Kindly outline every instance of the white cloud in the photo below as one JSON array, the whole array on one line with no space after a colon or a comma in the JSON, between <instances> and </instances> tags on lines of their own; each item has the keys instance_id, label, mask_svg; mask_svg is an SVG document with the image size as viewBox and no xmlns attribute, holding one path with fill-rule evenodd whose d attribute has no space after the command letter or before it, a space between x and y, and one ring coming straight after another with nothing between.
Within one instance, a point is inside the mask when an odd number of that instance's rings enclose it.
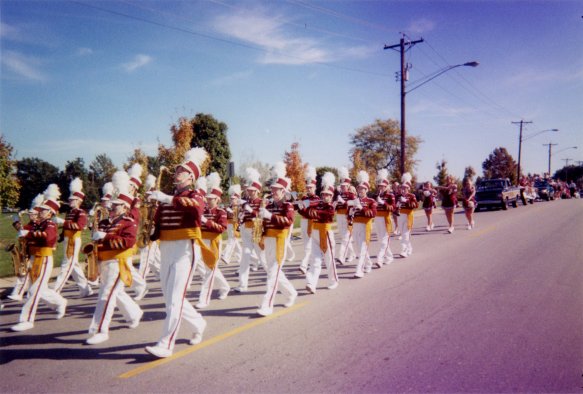
<instances>
[{"instance_id":1,"label":"white cloud","mask_svg":"<svg viewBox=\"0 0 583 394\"><path fill-rule=\"evenodd\" d=\"M128 73L136 70L152 62L153 58L150 56L142 54L137 54L132 61L125 63L121 65L123 69L125 69Z\"/></svg>"},{"instance_id":2,"label":"white cloud","mask_svg":"<svg viewBox=\"0 0 583 394\"><path fill-rule=\"evenodd\" d=\"M215 79L210 82L211 85L220 86L224 86L229 85L237 81L243 80L249 78L253 73L252 69L251 70L243 71L234 73L221 77Z\"/></svg>"},{"instance_id":3,"label":"white cloud","mask_svg":"<svg viewBox=\"0 0 583 394\"><path fill-rule=\"evenodd\" d=\"M94 52L91 48L81 47L82 48L78 48L77 53L78 56L88 56L93 54Z\"/></svg>"},{"instance_id":4,"label":"white cloud","mask_svg":"<svg viewBox=\"0 0 583 394\"><path fill-rule=\"evenodd\" d=\"M29 80L44 82L49 78L40 70L38 68L40 62L37 58L26 56L20 53L13 51L4 51L1 58L2 65L14 73Z\"/></svg>"},{"instance_id":5,"label":"white cloud","mask_svg":"<svg viewBox=\"0 0 583 394\"><path fill-rule=\"evenodd\" d=\"M18 39L20 34L19 29L4 22L0 22L0 37L1 39L14 40Z\"/></svg>"},{"instance_id":6,"label":"white cloud","mask_svg":"<svg viewBox=\"0 0 583 394\"><path fill-rule=\"evenodd\" d=\"M436 23L426 18L423 18L412 21L407 29L407 31L413 34L421 34L426 33L433 30L435 27Z\"/></svg>"}]
</instances>

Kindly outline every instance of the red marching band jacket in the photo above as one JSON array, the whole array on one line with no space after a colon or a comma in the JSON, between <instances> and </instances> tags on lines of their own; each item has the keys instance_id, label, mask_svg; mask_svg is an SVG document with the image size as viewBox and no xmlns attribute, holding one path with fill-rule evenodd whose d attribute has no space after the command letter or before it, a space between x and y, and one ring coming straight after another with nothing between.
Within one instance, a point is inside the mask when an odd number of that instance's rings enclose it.
<instances>
[{"instance_id":1,"label":"red marching band jacket","mask_svg":"<svg viewBox=\"0 0 583 394\"><path fill-rule=\"evenodd\" d=\"M252 200L248 200L247 203L243 204L239 213L241 215L243 215L241 222L245 227L249 228L253 228L253 219L258 217L259 213L259 209L263 200L259 197ZM252 212L248 212L245 208L247 205L252 208Z\"/></svg>"}]
</instances>

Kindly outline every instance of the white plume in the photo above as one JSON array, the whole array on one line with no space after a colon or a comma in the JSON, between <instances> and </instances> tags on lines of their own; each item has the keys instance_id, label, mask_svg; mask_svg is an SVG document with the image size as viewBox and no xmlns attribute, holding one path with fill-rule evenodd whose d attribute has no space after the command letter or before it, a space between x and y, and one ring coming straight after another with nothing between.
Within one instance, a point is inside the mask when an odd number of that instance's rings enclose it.
<instances>
[{"instance_id":1,"label":"white plume","mask_svg":"<svg viewBox=\"0 0 583 394\"><path fill-rule=\"evenodd\" d=\"M259 173L255 168L249 167L247 168L246 169L246 179L248 182L248 184L255 182L259 183L260 174Z\"/></svg>"},{"instance_id":2,"label":"white plume","mask_svg":"<svg viewBox=\"0 0 583 394\"><path fill-rule=\"evenodd\" d=\"M307 166L305 170L304 175L306 182L309 183L314 180L316 180L317 175L316 172L316 168L313 166Z\"/></svg>"},{"instance_id":3,"label":"white plume","mask_svg":"<svg viewBox=\"0 0 583 394\"><path fill-rule=\"evenodd\" d=\"M343 180L344 179L348 179L350 178L349 173L349 171L347 167L341 167L338 169L338 173L339 179Z\"/></svg>"},{"instance_id":4,"label":"white plume","mask_svg":"<svg viewBox=\"0 0 583 394\"><path fill-rule=\"evenodd\" d=\"M42 205L44 198L43 194L38 194L32 201L31 206L31 210Z\"/></svg>"},{"instance_id":5,"label":"white plume","mask_svg":"<svg viewBox=\"0 0 583 394\"><path fill-rule=\"evenodd\" d=\"M384 180L387 180L388 182L388 177L389 173L387 169L383 168L384 169L380 169L377 174L377 183L379 183Z\"/></svg>"},{"instance_id":6,"label":"white plume","mask_svg":"<svg viewBox=\"0 0 583 394\"><path fill-rule=\"evenodd\" d=\"M239 184L234 184L229 187L229 195L233 195L236 194L240 196L242 191L241 190L241 185Z\"/></svg>"},{"instance_id":7,"label":"white plume","mask_svg":"<svg viewBox=\"0 0 583 394\"><path fill-rule=\"evenodd\" d=\"M201 177L199 178L198 178L195 184L195 189L204 191L206 194L207 188L207 178L205 177Z\"/></svg>"},{"instance_id":8,"label":"white plume","mask_svg":"<svg viewBox=\"0 0 583 394\"><path fill-rule=\"evenodd\" d=\"M69 189L71 194L75 193L76 192L82 192L82 188L83 186L82 181L79 177L75 177L70 183Z\"/></svg>"},{"instance_id":9,"label":"white plume","mask_svg":"<svg viewBox=\"0 0 583 394\"><path fill-rule=\"evenodd\" d=\"M281 161L280 161L276 163L275 164L272 170L272 174L274 178L285 178L286 176L286 170L285 163Z\"/></svg>"},{"instance_id":10,"label":"white plume","mask_svg":"<svg viewBox=\"0 0 583 394\"><path fill-rule=\"evenodd\" d=\"M103 196L108 195L112 195L114 190L114 187L112 182L108 182L104 184L102 188Z\"/></svg>"},{"instance_id":11,"label":"white plume","mask_svg":"<svg viewBox=\"0 0 583 394\"><path fill-rule=\"evenodd\" d=\"M122 194L129 194L130 176L126 171L120 170L121 171L116 171L113 175L112 179L112 183L114 188L114 193L117 195Z\"/></svg>"},{"instance_id":12,"label":"white plume","mask_svg":"<svg viewBox=\"0 0 583 394\"><path fill-rule=\"evenodd\" d=\"M139 163L135 163L128 169L128 173L130 177L131 178L140 179L142 174L142 167Z\"/></svg>"},{"instance_id":13,"label":"white plume","mask_svg":"<svg viewBox=\"0 0 583 394\"><path fill-rule=\"evenodd\" d=\"M59 189L58 185L54 184L50 184L45 191L44 190L43 196L45 200L49 200L58 201L58 200L61 195L60 189Z\"/></svg>"},{"instance_id":14,"label":"white plume","mask_svg":"<svg viewBox=\"0 0 583 394\"><path fill-rule=\"evenodd\" d=\"M148 174L145 181L145 190L148 191L152 189L155 185L157 180L155 176L151 174Z\"/></svg>"},{"instance_id":15,"label":"white plume","mask_svg":"<svg viewBox=\"0 0 583 394\"><path fill-rule=\"evenodd\" d=\"M362 184L364 182L369 182L369 175L366 171L362 170L358 172L357 176L357 180L358 184Z\"/></svg>"},{"instance_id":16,"label":"white plume","mask_svg":"<svg viewBox=\"0 0 583 394\"><path fill-rule=\"evenodd\" d=\"M217 172L213 172L206 177L208 190L212 190L214 189L221 190L220 186L221 180L220 176Z\"/></svg>"},{"instance_id":17,"label":"white plume","mask_svg":"<svg viewBox=\"0 0 583 394\"><path fill-rule=\"evenodd\" d=\"M327 172L323 174L321 181L322 188L330 187L334 187L335 179L335 175L331 172Z\"/></svg>"},{"instance_id":18,"label":"white plume","mask_svg":"<svg viewBox=\"0 0 583 394\"><path fill-rule=\"evenodd\" d=\"M196 147L191 149L185 153L185 161L191 161L195 163L196 165L200 167L208 157L208 154L205 149L200 147Z\"/></svg>"},{"instance_id":19,"label":"white plume","mask_svg":"<svg viewBox=\"0 0 583 394\"><path fill-rule=\"evenodd\" d=\"M410 183L412 179L412 175L408 172L407 172L403 174L401 179L401 183Z\"/></svg>"}]
</instances>

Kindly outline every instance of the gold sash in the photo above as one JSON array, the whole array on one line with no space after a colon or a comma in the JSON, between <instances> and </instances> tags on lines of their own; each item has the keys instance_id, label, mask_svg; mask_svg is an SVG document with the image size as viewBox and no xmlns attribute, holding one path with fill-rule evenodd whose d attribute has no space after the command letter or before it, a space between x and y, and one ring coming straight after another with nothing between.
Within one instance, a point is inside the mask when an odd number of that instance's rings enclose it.
<instances>
[{"instance_id":1,"label":"gold sash","mask_svg":"<svg viewBox=\"0 0 583 394\"><path fill-rule=\"evenodd\" d=\"M114 260L114 259L118 261L119 267L120 278L125 285L129 287L132 285L132 276L131 272L129 259L133 256L134 252L134 248L130 248L122 251L116 250L108 250L104 251L98 250L98 260L101 261Z\"/></svg>"},{"instance_id":2,"label":"gold sash","mask_svg":"<svg viewBox=\"0 0 583 394\"><path fill-rule=\"evenodd\" d=\"M413 209L401 208L401 214L405 214L407 215L408 225L408 229L412 231L414 219L413 211L415 211Z\"/></svg>"},{"instance_id":3,"label":"gold sash","mask_svg":"<svg viewBox=\"0 0 583 394\"><path fill-rule=\"evenodd\" d=\"M355 223L363 223L366 225L365 230L365 238L367 246L370 244L372 229L372 223L373 219L372 218L362 217L355 217L354 220Z\"/></svg>"},{"instance_id":4,"label":"gold sash","mask_svg":"<svg viewBox=\"0 0 583 394\"><path fill-rule=\"evenodd\" d=\"M172 230L164 230L160 232L160 241L178 240L191 239L195 241L197 245L199 245L201 249L202 259L205 264L211 269L215 268L218 258L218 249L216 253L202 241L202 233L200 227L191 227L193 228L188 228Z\"/></svg>"},{"instance_id":5,"label":"gold sash","mask_svg":"<svg viewBox=\"0 0 583 394\"><path fill-rule=\"evenodd\" d=\"M276 240L276 259L280 267L283 263L283 259L285 252L285 243L287 239L289 230L288 228L284 229L268 229L265 233L264 237L275 238Z\"/></svg>"},{"instance_id":6,"label":"gold sash","mask_svg":"<svg viewBox=\"0 0 583 394\"><path fill-rule=\"evenodd\" d=\"M64 230L64 237L68 238L67 246L66 247L66 255L67 259L71 259L74 253L75 241L77 239L81 237L81 231L79 230Z\"/></svg>"},{"instance_id":7,"label":"gold sash","mask_svg":"<svg viewBox=\"0 0 583 394\"><path fill-rule=\"evenodd\" d=\"M201 245L201 249L203 260L205 263L212 271L215 267L219 258L219 248L221 237L221 233L207 232L202 232L202 239L210 240L210 248L203 242L201 242L207 250L205 250ZM207 255L205 260L205 253L212 253L212 257ZM210 264L206 261L212 259L212 264L208 265Z\"/></svg>"},{"instance_id":8,"label":"gold sash","mask_svg":"<svg viewBox=\"0 0 583 394\"><path fill-rule=\"evenodd\" d=\"M31 278L33 284L39 276L42 268L42 264L44 257L48 257L53 255L53 248L47 247L31 247L30 253L34 256L33 264L30 272Z\"/></svg>"},{"instance_id":9,"label":"gold sash","mask_svg":"<svg viewBox=\"0 0 583 394\"><path fill-rule=\"evenodd\" d=\"M307 233L308 237L312 237L311 236L313 229L313 220L309 219L308 220L307 229Z\"/></svg>"},{"instance_id":10,"label":"gold sash","mask_svg":"<svg viewBox=\"0 0 583 394\"><path fill-rule=\"evenodd\" d=\"M319 232L319 244L323 254L327 254L326 253L328 249L328 242L327 232L332 230L332 223L313 223L313 229Z\"/></svg>"}]
</instances>

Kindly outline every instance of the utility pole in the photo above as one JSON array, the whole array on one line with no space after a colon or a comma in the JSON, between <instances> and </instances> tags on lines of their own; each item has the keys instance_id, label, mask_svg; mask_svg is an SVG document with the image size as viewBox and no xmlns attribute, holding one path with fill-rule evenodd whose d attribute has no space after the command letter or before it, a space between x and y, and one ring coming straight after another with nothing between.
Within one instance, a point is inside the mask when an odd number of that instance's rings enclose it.
<instances>
[{"instance_id":1,"label":"utility pole","mask_svg":"<svg viewBox=\"0 0 583 394\"><path fill-rule=\"evenodd\" d=\"M405 172L406 152L406 130L405 125L406 121L405 110L405 98L406 94L405 83L408 78L407 74L409 67L409 65L405 63L405 52L416 44L424 41L422 38L414 41L405 41L405 35L403 34L400 40L399 44L391 45L392 46L385 45L383 49L394 49L399 48L401 63L401 71L400 75L401 89L401 129L400 152L400 172L402 176Z\"/></svg>"},{"instance_id":2,"label":"utility pole","mask_svg":"<svg viewBox=\"0 0 583 394\"><path fill-rule=\"evenodd\" d=\"M565 167L568 167L569 165L569 161L570 161L574 160L570 158L566 158L561 160L565 161Z\"/></svg>"},{"instance_id":3,"label":"utility pole","mask_svg":"<svg viewBox=\"0 0 583 394\"><path fill-rule=\"evenodd\" d=\"M521 120L518 122L510 122L513 124L520 124L519 142L518 155L517 176L517 183L520 179L521 167L521 147L522 143L523 127L524 124L530 124L534 122L530 121L527 121Z\"/></svg>"},{"instance_id":4,"label":"utility pole","mask_svg":"<svg viewBox=\"0 0 583 394\"><path fill-rule=\"evenodd\" d=\"M543 146L548 146L548 171L549 179L551 176L551 159L552 155L551 150L552 152L552 146L555 146L559 144L548 142L550 143L546 144L543 144Z\"/></svg>"}]
</instances>

